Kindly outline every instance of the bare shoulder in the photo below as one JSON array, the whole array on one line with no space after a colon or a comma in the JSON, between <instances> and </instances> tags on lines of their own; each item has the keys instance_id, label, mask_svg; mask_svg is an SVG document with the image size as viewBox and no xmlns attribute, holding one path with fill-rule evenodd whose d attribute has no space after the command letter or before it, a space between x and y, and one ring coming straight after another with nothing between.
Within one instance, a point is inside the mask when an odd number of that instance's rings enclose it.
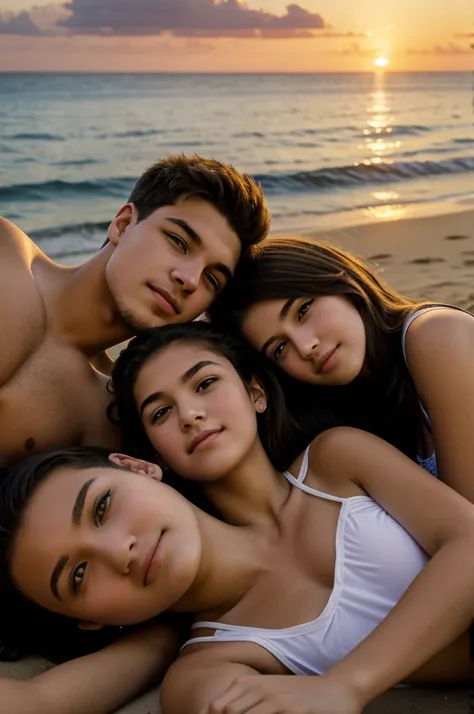
<instances>
[{"instance_id":1,"label":"bare shoulder","mask_svg":"<svg viewBox=\"0 0 474 714\"><path fill-rule=\"evenodd\" d=\"M309 471L319 484L325 485L333 491L339 486L343 488L344 492L335 492L334 495L348 496L354 494L345 492L345 488L348 483L352 483L352 474L355 466L368 452L372 454L389 445L370 433L351 427L336 427L327 430L318 436L311 444L309 454Z\"/></svg>"},{"instance_id":2,"label":"bare shoulder","mask_svg":"<svg viewBox=\"0 0 474 714\"><path fill-rule=\"evenodd\" d=\"M27 258L28 256L35 247L33 241L17 226L6 218L0 216L0 254L2 257L2 261L9 258L13 259L15 258L19 260Z\"/></svg>"},{"instance_id":3,"label":"bare shoulder","mask_svg":"<svg viewBox=\"0 0 474 714\"><path fill-rule=\"evenodd\" d=\"M447 307L427 312L416 318L408 330L406 340L406 349L408 362L420 358L424 358L442 345L444 352L454 349L459 345L474 345L474 316L461 310Z\"/></svg>"},{"instance_id":4,"label":"bare shoulder","mask_svg":"<svg viewBox=\"0 0 474 714\"><path fill-rule=\"evenodd\" d=\"M44 332L44 318L42 302L32 269L32 265L37 255L43 255L31 240L18 228L8 220L0 218L0 323L2 327L2 349L0 353L0 387L9 380L31 351Z\"/></svg>"},{"instance_id":5,"label":"bare shoulder","mask_svg":"<svg viewBox=\"0 0 474 714\"><path fill-rule=\"evenodd\" d=\"M320 463L332 463L336 460L339 464L342 460L346 460L357 450L366 448L381 440L367 432L351 427L340 426L332 428L325 431L313 440L310 449L310 463L316 461Z\"/></svg>"}]
</instances>

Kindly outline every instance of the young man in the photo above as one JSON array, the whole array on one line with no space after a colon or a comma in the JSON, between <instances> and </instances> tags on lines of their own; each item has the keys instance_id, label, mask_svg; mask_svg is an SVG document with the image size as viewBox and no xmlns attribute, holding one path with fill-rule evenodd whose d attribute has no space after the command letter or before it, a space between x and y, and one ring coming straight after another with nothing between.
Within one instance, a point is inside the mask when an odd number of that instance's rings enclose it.
<instances>
[{"instance_id":1,"label":"young man","mask_svg":"<svg viewBox=\"0 0 474 714\"><path fill-rule=\"evenodd\" d=\"M245 174L215 160L198 157L171 156L159 162L144 173L109 227L107 240L101 250L83 265L68 268L52 262L21 230L8 221L0 218L0 324L2 330L0 356L0 466L5 466L33 452L57 445L95 445L113 449L119 446L120 436L105 416L108 403L106 349L126 339L142 328L192 320L202 313L230 279L242 252L265 237L269 226L269 215L261 187Z\"/></svg>"}]
</instances>

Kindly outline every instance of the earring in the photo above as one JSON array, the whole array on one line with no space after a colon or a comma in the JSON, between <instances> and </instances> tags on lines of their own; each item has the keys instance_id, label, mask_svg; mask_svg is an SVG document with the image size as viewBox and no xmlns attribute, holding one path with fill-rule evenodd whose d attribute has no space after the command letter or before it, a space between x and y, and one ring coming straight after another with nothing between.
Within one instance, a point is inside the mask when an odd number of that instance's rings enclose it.
<instances>
[{"instance_id":1,"label":"earring","mask_svg":"<svg viewBox=\"0 0 474 714\"><path fill-rule=\"evenodd\" d=\"M259 413L263 413L265 411L266 407L267 406L262 405L258 405L257 408L257 412Z\"/></svg>"}]
</instances>

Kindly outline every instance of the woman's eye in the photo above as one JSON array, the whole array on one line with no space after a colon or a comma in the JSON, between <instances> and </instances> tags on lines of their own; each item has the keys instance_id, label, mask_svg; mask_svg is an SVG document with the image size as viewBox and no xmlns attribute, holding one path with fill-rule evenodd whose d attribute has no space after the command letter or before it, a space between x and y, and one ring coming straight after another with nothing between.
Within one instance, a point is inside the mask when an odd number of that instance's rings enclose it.
<instances>
[{"instance_id":1,"label":"woman's eye","mask_svg":"<svg viewBox=\"0 0 474 714\"><path fill-rule=\"evenodd\" d=\"M197 392L205 390L211 386L211 385L218 379L214 377L210 377L201 381L198 386L196 390Z\"/></svg>"},{"instance_id":2,"label":"woman's eye","mask_svg":"<svg viewBox=\"0 0 474 714\"><path fill-rule=\"evenodd\" d=\"M87 563L85 562L76 566L71 573L70 579L72 592L76 595L78 593L82 584L87 567Z\"/></svg>"},{"instance_id":3,"label":"woman's eye","mask_svg":"<svg viewBox=\"0 0 474 714\"><path fill-rule=\"evenodd\" d=\"M111 491L109 490L99 498L95 505L94 510L94 520L96 525L100 526L107 512L109 506L111 495Z\"/></svg>"},{"instance_id":4,"label":"woman's eye","mask_svg":"<svg viewBox=\"0 0 474 714\"><path fill-rule=\"evenodd\" d=\"M166 236L181 250L186 254L188 250L188 246L185 240L184 240L179 236L175 234L167 232L165 232Z\"/></svg>"},{"instance_id":5,"label":"woman's eye","mask_svg":"<svg viewBox=\"0 0 474 714\"><path fill-rule=\"evenodd\" d=\"M299 322L304 316L313 302L313 299L307 301L301 305L297 312L297 318Z\"/></svg>"},{"instance_id":6,"label":"woman's eye","mask_svg":"<svg viewBox=\"0 0 474 714\"><path fill-rule=\"evenodd\" d=\"M274 348L272 355L275 362L279 361L284 355L286 347L286 342L281 342Z\"/></svg>"},{"instance_id":7,"label":"woman's eye","mask_svg":"<svg viewBox=\"0 0 474 714\"><path fill-rule=\"evenodd\" d=\"M163 407L154 411L151 416L151 420L152 424L154 424L164 418L169 411L171 407Z\"/></svg>"},{"instance_id":8,"label":"woman's eye","mask_svg":"<svg viewBox=\"0 0 474 714\"><path fill-rule=\"evenodd\" d=\"M206 273L206 276L209 282L213 288L216 292L219 292L221 288L221 285L219 281L214 274L210 273Z\"/></svg>"}]
</instances>

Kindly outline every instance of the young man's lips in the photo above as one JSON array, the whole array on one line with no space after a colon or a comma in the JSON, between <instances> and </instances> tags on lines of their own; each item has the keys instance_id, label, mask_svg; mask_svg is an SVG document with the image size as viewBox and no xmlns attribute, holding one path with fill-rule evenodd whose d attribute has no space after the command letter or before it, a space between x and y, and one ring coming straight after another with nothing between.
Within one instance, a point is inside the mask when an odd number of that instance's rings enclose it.
<instances>
[{"instance_id":1,"label":"young man's lips","mask_svg":"<svg viewBox=\"0 0 474 714\"><path fill-rule=\"evenodd\" d=\"M163 535L163 531L150 549L144 562L142 570L143 576L143 582L145 586L154 580L154 576L159 566L159 555L160 557L159 548Z\"/></svg>"},{"instance_id":2,"label":"young man's lips","mask_svg":"<svg viewBox=\"0 0 474 714\"><path fill-rule=\"evenodd\" d=\"M323 373L332 366L331 360L333 356L337 350L339 345L336 345L335 347L328 351L320 358L316 364L316 373Z\"/></svg>"},{"instance_id":3,"label":"young man's lips","mask_svg":"<svg viewBox=\"0 0 474 714\"><path fill-rule=\"evenodd\" d=\"M160 287L151 284L147 287L149 287L157 303L163 310L169 314L180 314L181 310L178 300L170 293L164 289Z\"/></svg>"},{"instance_id":4,"label":"young man's lips","mask_svg":"<svg viewBox=\"0 0 474 714\"><path fill-rule=\"evenodd\" d=\"M188 449L188 453L191 454L202 444L210 443L210 438L213 442L214 438L221 433L223 429L210 429L201 432L194 437L190 444Z\"/></svg>"}]
</instances>

